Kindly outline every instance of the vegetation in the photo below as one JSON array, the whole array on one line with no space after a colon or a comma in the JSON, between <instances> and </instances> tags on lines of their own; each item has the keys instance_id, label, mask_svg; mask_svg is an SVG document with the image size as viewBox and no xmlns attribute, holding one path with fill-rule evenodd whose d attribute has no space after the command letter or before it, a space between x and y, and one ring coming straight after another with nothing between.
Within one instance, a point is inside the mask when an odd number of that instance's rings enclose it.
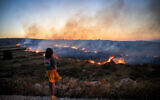
<instances>
[{"instance_id":1,"label":"vegetation","mask_svg":"<svg viewBox=\"0 0 160 100\"><path fill-rule=\"evenodd\" d=\"M96 97L103 98L137 98L144 99L159 98L160 88L160 67L157 65L146 64L142 65L126 65L106 64L101 66L99 65L91 64L84 60L68 58L57 58L58 72L63 78L62 80L56 83L56 95L62 97L81 97L92 98ZM48 91L48 79L46 75L44 66L43 65L43 53L24 52L24 47L13 51L8 46L7 49L12 51L12 56L13 54L13 59L9 60L3 60L3 52L0 52L0 91L1 96L6 94L11 95L15 94L22 95L49 95ZM121 80L128 78L133 81L126 83ZM1 47L0 50L5 49L5 47ZM19 46L14 48L20 48Z\"/></svg>"}]
</instances>

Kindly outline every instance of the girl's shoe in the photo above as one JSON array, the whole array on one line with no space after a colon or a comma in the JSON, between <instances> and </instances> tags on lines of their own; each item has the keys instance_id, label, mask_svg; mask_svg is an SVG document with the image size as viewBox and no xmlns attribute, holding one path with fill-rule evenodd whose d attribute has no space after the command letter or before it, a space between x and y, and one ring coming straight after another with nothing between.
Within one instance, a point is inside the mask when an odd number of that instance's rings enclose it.
<instances>
[{"instance_id":1,"label":"girl's shoe","mask_svg":"<svg viewBox=\"0 0 160 100\"><path fill-rule=\"evenodd\" d=\"M52 100L54 100L56 97L57 96L51 96Z\"/></svg>"}]
</instances>

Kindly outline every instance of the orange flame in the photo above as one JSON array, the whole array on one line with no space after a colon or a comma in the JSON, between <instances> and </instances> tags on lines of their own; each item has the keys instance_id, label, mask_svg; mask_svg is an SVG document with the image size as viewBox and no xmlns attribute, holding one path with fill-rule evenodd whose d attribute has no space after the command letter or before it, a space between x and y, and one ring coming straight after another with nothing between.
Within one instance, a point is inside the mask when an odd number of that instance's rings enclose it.
<instances>
[{"instance_id":1,"label":"orange flame","mask_svg":"<svg viewBox=\"0 0 160 100\"><path fill-rule=\"evenodd\" d=\"M124 58L118 58L114 59L115 64L126 64L124 60Z\"/></svg>"},{"instance_id":2,"label":"orange flame","mask_svg":"<svg viewBox=\"0 0 160 100\"><path fill-rule=\"evenodd\" d=\"M43 53L44 58L45 57L45 53Z\"/></svg>"},{"instance_id":3,"label":"orange flame","mask_svg":"<svg viewBox=\"0 0 160 100\"><path fill-rule=\"evenodd\" d=\"M78 47L74 46L70 47L73 49L76 49L77 51Z\"/></svg>"},{"instance_id":4,"label":"orange flame","mask_svg":"<svg viewBox=\"0 0 160 100\"><path fill-rule=\"evenodd\" d=\"M106 61L108 62L106 63L111 62L111 60L115 57L113 56L109 57L110 58Z\"/></svg>"},{"instance_id":5,"label":"orange flame","mask_svg":"<svg viewBox=\"0 0 160 100\"><path fill-rule=\"evenodd\" d=\"M96 51L92 51L97 54L99 52L95 50Z\"/></svg>"},{"instance_id":6,"label":"orange flame","mask_svg":"<svg viewBox=\"0 0 160 100\"><path fill-rule=\"evenodd\" d=\"M90 60L87 62L94 64L95 64L95 61L91 60Z\"/></svg>"},{"instance_id":7,"label":"orange flame","mask_svg":"<svg viewBox=\"0 0 160 100\"><path fill-rule=\"evenodd\" d=\"M18 43L17 42L16 46L19 47L22 45Z\"/></svg>"},{"instance_id":8,"label":"orange flame","mask_svg":"<svg viewBox=\"0 0 160 100\"><path fill-rule=\"evenodd\" d=\"M53 46L58 47L62 47L62 46L58 44L54 44Z\"/></svg>"},{"instance_id":9,"label":"orange flame","mask_svg":"<svg viewBox=\"0 0 160 100\"><path fill-rule=\"evenodd\" d=\"M35 53L39 53L41 51L37 50L36 49Z\"/></svg>"},{"instance_id":10,"label":"orange flame","mask_svg":"<svg viewBox=\"0 0 160 100\"><path fill-rule=\"evenodd\" d=\"M57 47L62 47L67 48L71 48L76 50L79 49L77 46L73 46L63 45L55 44L52 46ZM83 50L82 51L87 53L88 52L92 52L96 54L99 52L95 50L93 51L86 50L86 48L82 48L79 50Z\"/></svg>"},{"instance_id":11,"label":"orange flame","mask_svg":"<svg viewBox=\"0 0 160 100\"><path fill-rule=\"evenodd\" d=\"M112 61L116 64L126 64L124 60L124 58L115 58L114 56L110 56L112 57L109 57L109 59L105 61L101 62L96 62L92 60L89 60L89 63L101 65L103 65Z\"/></svg>"}]
</instances>

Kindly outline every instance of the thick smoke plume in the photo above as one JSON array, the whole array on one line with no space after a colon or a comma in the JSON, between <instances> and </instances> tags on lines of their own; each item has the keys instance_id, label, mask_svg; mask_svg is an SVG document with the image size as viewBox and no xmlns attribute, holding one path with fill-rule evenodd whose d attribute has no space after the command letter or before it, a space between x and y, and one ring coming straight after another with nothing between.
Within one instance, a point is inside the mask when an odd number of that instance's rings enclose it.
<instances>
[{"instance_id":1,"label":"thick smoke plume","mask_svg":"<svg viewBox=\"0 0 160 100\"><path fill-rule=\"evenodd\" d=\"M160 20L159 7L160 1L158 0L149 0L148 6L145 8L133 12L133 10L132 5L127 5L127 0L105 0L102 5L102 9L98 11L93 15L86 14L86 12L82 10L83 11L76 12L78 13L73 16L72 16L67 20L62 28L58 30L56 29L54 24L47 27L48 28L42 26L43 21L40 26L37 22L37 24L32 24L24 27L25 33L26 33L26 37L36 38L55 39L96 39L123 40L139 40L148 39L146 40L154 39L158 39L160 38L159 31ZM135 26L132 25L136 24L133 22L141 23L145 23L143 24L139 24ZM144 14L144 18L140 17ZM107 3L109 3L109 6L106 6Z\"/></svg>"},{"instance_id":2,"label":"thick smoke plume","mask_svg":"<svg viewBox=\"0 0 160 100\"><path fill-rule=\"evenodd\" d=\"M160 39L160 27L159 29L160 21L160 0L148 0L147 6L140 9L136 9L132 4L128 5L128 1L132 0L107 0L102 3L102 8L93 15L88 14L84 11L77 12L75 15L69 17L66 21L63 27L59 29L56 29L55 24L47 27L43 27L43 22L40 24L33 24L25 26L26 37L36 38L55 39L71 39L69 40L55 40L51 41L47 40L34 41L26 38L26 43L24 46L30 47L34 50L39 50L44 52L48 47L52 48L59 57L69 57L87 59L99 60L103 60L113 55L119 56L125 58L125 61L130 64L156 63L160 61L160 43L156 41L155 42L151 41L111 41L107 41L106 39L113 40L135 40L148 39L146 40L153 39ZM83 52L83 48L90 52ZM91 40L93 39L104 39L106 40ZM73 46L79 49L70 48ZM88 39L86 40L77 40L78 39ZM105 5L109 2L109 6ZM76 40L71 40L75 38ZM92 51L97 51L96 53ZM137 2L139 1L141 0L137 0Z\"/></svg>"},{"instance_id":3,"label":"thick smoke plume","mask_svg":"<svg viewBox=\"0 0 160 100\"><path fill-rule=\"evenodd\" d=\"M151 0L150 3L149 7L152 14L153 24L152 22L151 30L157 30L159 33L160 35L160 0Z\"/></svg>"}]
</instances>

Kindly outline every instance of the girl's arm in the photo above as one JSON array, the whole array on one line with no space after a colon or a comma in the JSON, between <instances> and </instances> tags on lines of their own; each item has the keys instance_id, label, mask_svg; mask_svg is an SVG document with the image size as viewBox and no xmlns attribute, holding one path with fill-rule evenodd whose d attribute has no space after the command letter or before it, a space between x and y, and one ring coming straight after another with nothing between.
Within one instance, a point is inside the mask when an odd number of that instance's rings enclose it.
<instances>
[{"instance_id":1,"label":"girl's arm","mask_svg":"<svg viewBox=\"0 0 160 100\"><path fill-rule=\"evenodd\" d=\"M55 64L54 68L57 70L57 66Z\"/></svg>"},{"instance_id":2,"label":"girl's arm","mask_svg":"<svg viewBox=\"0 0 160 100\"><path fill-rule=\"evenodd\" d=\"M53 67L53 68L57 70L56 60L53 58L51 58L51 64Z\"/></svg>"}]
</instances>

